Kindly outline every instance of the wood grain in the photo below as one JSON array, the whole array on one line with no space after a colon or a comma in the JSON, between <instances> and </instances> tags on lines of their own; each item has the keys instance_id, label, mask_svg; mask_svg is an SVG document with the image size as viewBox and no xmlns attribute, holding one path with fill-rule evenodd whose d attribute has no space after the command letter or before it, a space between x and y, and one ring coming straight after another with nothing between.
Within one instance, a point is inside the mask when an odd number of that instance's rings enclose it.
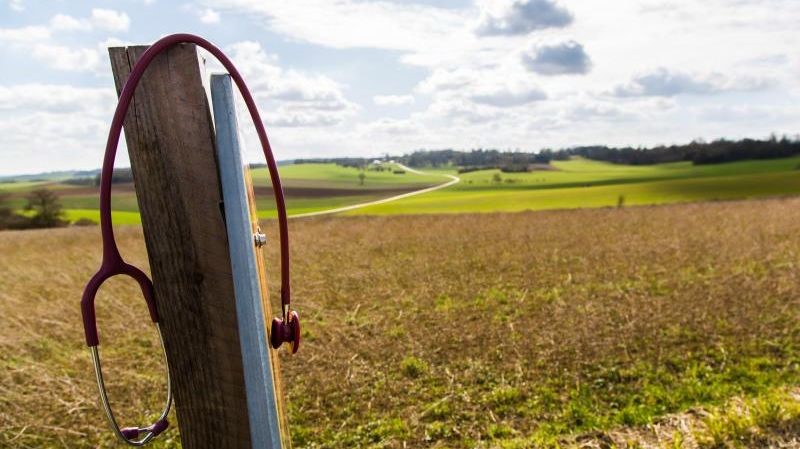
<instances>
[{"instance_id":1,"label":"wood grain","mask_svg":"<svg viewBox=\"0 0 800 449\"><path fill-rule=\"evenodd\" d=\"M140 83L125 123L125 133L133 171L147 249L169 362L183 447L188 449L207 448L250 448L251 444L230 262L225 226L220 209L221 191L215 156L213 127L195 45L185 44L173 47L155 59ZM137 46L124 48L111 48L109 52L118 93L136 61L148 47Z\"/></svg>"}]
</instances>

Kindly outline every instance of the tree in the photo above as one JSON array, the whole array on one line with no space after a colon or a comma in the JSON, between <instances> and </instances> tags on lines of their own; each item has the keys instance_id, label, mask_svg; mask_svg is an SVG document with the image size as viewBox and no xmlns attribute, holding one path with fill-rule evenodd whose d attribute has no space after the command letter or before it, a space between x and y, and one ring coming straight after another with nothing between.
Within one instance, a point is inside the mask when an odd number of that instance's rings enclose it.
<instances>
[{"instance_id":1,"label":"tree","mask_svg":"<svg viewBox=\"0 0 800 449\"><path fill-rule=\"evenodd\" d=\"M14 215L11 208L7 203L10 196L8 193L0 192L0 229L4 229L10 227L10 223L13 216Z\"/></svg>"},{"instance_id":2,"label":"tree","mask_svg":"<svg viewBox=\"0 0 800 449\"><path fill-rule=\"evenodd\" d=\"M62 206L56 193L50 190L42 188L33 191L27 196L28 202L25 209L29 211L34 211L34 215L30 219L30 226L36 228L42 228L63 226L67 224L63 217L63 213Z\"/></svg>"},{"instance_id":3,"label":"tree","mask_svg":"<svg viewBox=\"0 0 800 449\"><path fill-rule=\"evenodd\" d=\"M502 182L502 177L499 173L495 173L492 178L492 180L494 183L498 183Z\"/></svg>"},{"instance_id":4,"label":"tree","mask_svg":"<svg viewBox=\"0 0 800 449\"><path fill-rule=\"evenodd\" d=\"M359 180L361 185L362 185L363 187L366 176L367 175L363 172L365 171L360 171L358 175Z\"/></svg>"}]
</instances>

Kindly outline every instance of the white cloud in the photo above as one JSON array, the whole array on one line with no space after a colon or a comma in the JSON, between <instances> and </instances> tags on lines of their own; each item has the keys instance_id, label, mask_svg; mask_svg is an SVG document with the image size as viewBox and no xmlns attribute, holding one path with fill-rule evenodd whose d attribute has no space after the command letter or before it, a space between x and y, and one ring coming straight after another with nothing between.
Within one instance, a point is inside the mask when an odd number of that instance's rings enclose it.
<instances>
[{"instance_id":1,"label":"white cloud","mask_svg":"<svg viewBox=\"0 0 800 449\"><path fill-rule=\"evenodd\" d=\"M415 51L436 42L453 40L452 30L462 28L465 18L464 12L413 4L407 4L384 1L376 2L366 2L350 0L300 0L289 2L278 0L214 0L205 3L218 9L260 16L265 24L275 31L295 39L335 48L363 47Z\"/></svg>"},{"instance_id":2,"label":"white cloud","mask_svg":"<svg viewBox=\"0 0 800 449\"><path fill-rule=\"evenodd\" d=\"M572 14L565 8L557 4L552 0L514 0L510 2L494 2L498 5L485 5L479 25L477 30L479 34L488 35L523 35L538 30L550 28L560 28L568 26L573 20Z\"/></svg>"},{"instance_id":3,"label":"white cloud","mask_svg":"<svg viewBox=\"0 0 800 449\"><path fill-rule=\"evenodd\" d=\"M329 78L292 69L284 69L277 64L277 57L266 53L258 42L246 41L230 45L230 55L245 78L254 96L266 112L263 115L266 121L276 126L302 127L311 126L328 126L338 123L354 114L357 109L356 105L345 98L342 86Z\"/></svg>"},{"instance_id":4,"label":"white cloud","mask_svg":"<svg viewBox=\"0 0 800 449\"><path fill-rule=\"evenodd\" d=\"M91 47L63 44L59 37L60 33L76 31L87 32L94 31L98 29L121 31L125 30L131 25L127 14L111 10L99 9L93 9L90 18L78 18L61 13L52 16L46 25L35 25L16 28L0 28L0 44L6 44L11 49L24 54L36 60L44 66L58 70L77 72L90 72L97 71L101 66L100 62L105 49L105 45L109 39Z\"/></svg>"},{"instance_id":5,"label":"white cloud","mask_svg":"<svg viewBox=\"0 0 800 449\"><path fill-rule=\"evenodd\" d=\"M517 108L543 101L548 97L545 91L537 85L529 74L516 64L516 67L503 65L498 67L479 69L460 68L451 70L437 69L416 87L417 92L432 96L432 102L425 113L428 120L458 121L476 124L485 121L497 120L508 114L497 109Z\"/></svg>"},{"instance_id":6,"label":"white cloud","mask_svg":"<svg viewBox=\"0 0 800 449\"><path fill-rule=\"evenodd\" d=\"M130 17L124 12L108 9L94 8L91 12L90 22L96 27L101 30L123 32L128 30L130 26Z\"/></svg>"},{"instance_id":7,"label":"white cloud","mask_svg":"<svg viewBox=\"0 0 800 449\"><path fill-rule=\"evenodd\" d=\"M800 74L800 33L796 32L800 9L797 0L704 0L619 0L600 4L595 0L477 0L468 6L443 8L393 0L200 0L193 10L183 10L163 19L192 28L208 10L226 17L226 30L256 22L281 41L275 51L296 51L292 69L265 50L266 41L230 44L230 34L219 27L209 28L210 36L230 51L255 95L279 158L409 151L421 147L490 147L534 149L580 144L645 145L686 141L695 138L797 132ZM140 42L153 38L117 11L102 27L93 17L57 15L41 24L24 23L16 28L0 28L0 42L11 57L8 65L20 61L43 68L37 77L50 76L53 84L64 76L47 68L76 71L67 79L86 84L98 82L93 73L108 72L102 43L95 42L113 35ZM69 107L68 101L48 106L46 89L38 101L31 95L23 115L0 107L0 128L13 135L1 151L3 162L32 153L38 145L49 146L36 132L36 117L58 118L86 135L69 129L63 139L76 147L96 148L94 129L110 118L83 112L72 115L89 117L87 124L56 109ZM370 70L354 70L353 59L371 62ZM311 65L306 61L321 54L323 63ZM36 101L45 105L35 118ZM250 145L257 160L257 145ZM406 90L397 87L417 83ZM354 99L368 102L360 107Z\"/></svg>"},{"instance_id":8,"label":"white cloud","mask_svg":"<svg viewBox=\"0 0 800 449\"><path fill-rule=\"evenodd\" d=\"M44 84L23 84L19 85L0 85L0 133L5 136L2 152L3 163L14 161L13 172L37 172L48 169L69 168L92 168L97 167L116 98L113 88L83 88L66 85Z\"/></svg>"},{"instance_id":9,"label":"white cloud","mask_svg":"<svg viewBox=\"0 0 800 449\"><path fill-rule=\"evenodd\" d=\"M25 8L22 0L9 0L8 3L9 8L17 12L22 12Z\"/></svg>"},{"instance_id":10,"label":"white cloud","mask_svg":"<svg viewBox=\"0 0 800 449\"><path fill-rule=\"evenodd\" d=\"M220 14L214 10L210 8L206 8L198 13L199 14L199 18L202 23L209 24L215 24L220 22Z\"/></svg>"},{"instance_id":11,"label":"white cloud","mask_svg":"<svg viewBox=\"0 0 800 449\"><path fill-rule=\"evenodd\" d=\"M372 97L374 104L381 106L394 106L409 105L414 103L414 99L413 95L377 95Z\"/></svg>"},{"instance_id":12,"label":"white cloud","mask_svg":"<svg viewBox=\"0 0 800 449\"><path fill-rule=\"evenodd\" d=\"M32 47L32 56L47 66L59 70L79 72L84 71L92 71L97 69L100 63L100 55L98 50L91 48L77 48L59 45L45 44L37 44Z\"/></svg>"},{"instance_id":13,"label":"white cloud","mask_svg":"<svg viewBox=\"0 0 800 449\"><path fill-rule=\"evenodd\" d=\"M86 31L91 30L92 26L88 20L79 20L69 15L61 14L59 13L52 17L49 23L50 28L55 31L70 31L79 30Z\"/></svg>"},{"instance_id":14,"label":"white cloud","mask_svg":"<svg viewBox=\"0 0 800 449\"><path fill-rule=\"evenodd\" d=\"M483 89L471 94L470 98L476 103L485 104L498 107L510 107L524 105L533 102L543 100L547 98L546 94L540 89L534 86L503 86L501 85Z\"/></svg>"},{"instance_id":15,"label":"white cloud","mask_svg":"<svg viewBox=\"0 0 800 449\"><path fill-rule=\"evenodd\" d=\"M81 88L68 85L42 84L22 84L10 86L0 85L0 110L21 111L25 110L54 113L65 113L86 112L96 115L109 110L109 105L113 105L115 101L115 95L112 88Z\"/></svg>"},{"instance_id":16,"label":"white cloud","mask_svg":"<svg viewBox=\"0 0 800 449\"><path fill-rule=\"evenodd\" d=\"M33 42L37 42L50 38L51 32L47 27L41 26L25 26L27 27L15 28L0 28L0 42L12 45L20 45L29 44Z\"/></svg>"},{"instance_id":17,"label":"white cloud","mask_svg":"<svg viewBox=\"0 0 800 449\"><path fill-rule=\"evenodd\" d=\"M561 42L537 45L521 55L523 65L528 69L534 72L547 76L577 74L584 74L588 73L591 67L591 62L589 56L585 51L583 45L573 40L569 40Z\"/></svg>"},{"instance_id":18,"label":"white cloud","mask_svg":"<svg viewBox=\"0 0 800 449\"><path fill-rule=\"evenodd\" d=\"M383 137L390 136L397 138L397 136L403 136L418 135L425 130L418 122L412 120L404 119L399 120L397 119L382 118L375 121L364 124L358 127L358 132L372 136L379 136Z\"/></svg>"},{"instance_id":19,"label":"white cloud","mask_svg":"<svg viewBox=\"0 0 800 449\"><path fill-rule=\"evenodd\" d=\"M638 74L629 82L618 86L613 90L613 94L620 97L645 96L654 96L669 97L684 94L692 94L696 95L713 94L729 91L741 91L762 89L769 86L769 81L764 79L756 79L745 77L733 78L719 73L701 74L693 74L661 67L650 71Z\"/></svg>"}]
</instances>

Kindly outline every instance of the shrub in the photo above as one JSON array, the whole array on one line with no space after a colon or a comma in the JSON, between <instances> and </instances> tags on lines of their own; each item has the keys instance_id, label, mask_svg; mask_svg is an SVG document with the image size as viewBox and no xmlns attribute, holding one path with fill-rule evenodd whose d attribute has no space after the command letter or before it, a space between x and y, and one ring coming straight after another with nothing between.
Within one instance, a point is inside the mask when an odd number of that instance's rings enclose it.
<instances>
[{"instance_id":1,"label":"shrub","mask_svg":"<svg viewBox=\"0 0 800 449\"><path fill-rule=\"evenodd\" d=\"M98 224L93 220L84 217L77 220L73 222L72 223L73 226L93 226Z\"/></svg>"}]
</instances>

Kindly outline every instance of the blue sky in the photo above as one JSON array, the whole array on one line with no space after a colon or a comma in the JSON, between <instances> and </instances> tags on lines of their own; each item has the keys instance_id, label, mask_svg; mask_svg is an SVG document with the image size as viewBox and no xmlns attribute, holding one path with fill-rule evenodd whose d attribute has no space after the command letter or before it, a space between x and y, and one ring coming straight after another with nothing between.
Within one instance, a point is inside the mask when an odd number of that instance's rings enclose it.
<instances>
[{"instance_id":1,"label":"blue sky","mask_svg":"<svg viewBox=\"0 0 800 449\"><path fill-rule=\"evenodd\" d=\"M420 0L415 2L351 0L205 0L55 1L2 0L0 14L0 175L98 167L115 99L106 50L107 46L148 43L173 32L192 32L212 40L234 59L255 93L278 158L397 154L420 148L461 148L490 147L529 150L586 144L653 145L717 138L764 137L772 133L800 133L800 34L800 2L793 0L616 0L610 3L593 0ZM250 127L242 129L248 145L247 158L256 162L260 156ZM128 164L123 153L117 165Z\"/></svg>"}]
</instances>

